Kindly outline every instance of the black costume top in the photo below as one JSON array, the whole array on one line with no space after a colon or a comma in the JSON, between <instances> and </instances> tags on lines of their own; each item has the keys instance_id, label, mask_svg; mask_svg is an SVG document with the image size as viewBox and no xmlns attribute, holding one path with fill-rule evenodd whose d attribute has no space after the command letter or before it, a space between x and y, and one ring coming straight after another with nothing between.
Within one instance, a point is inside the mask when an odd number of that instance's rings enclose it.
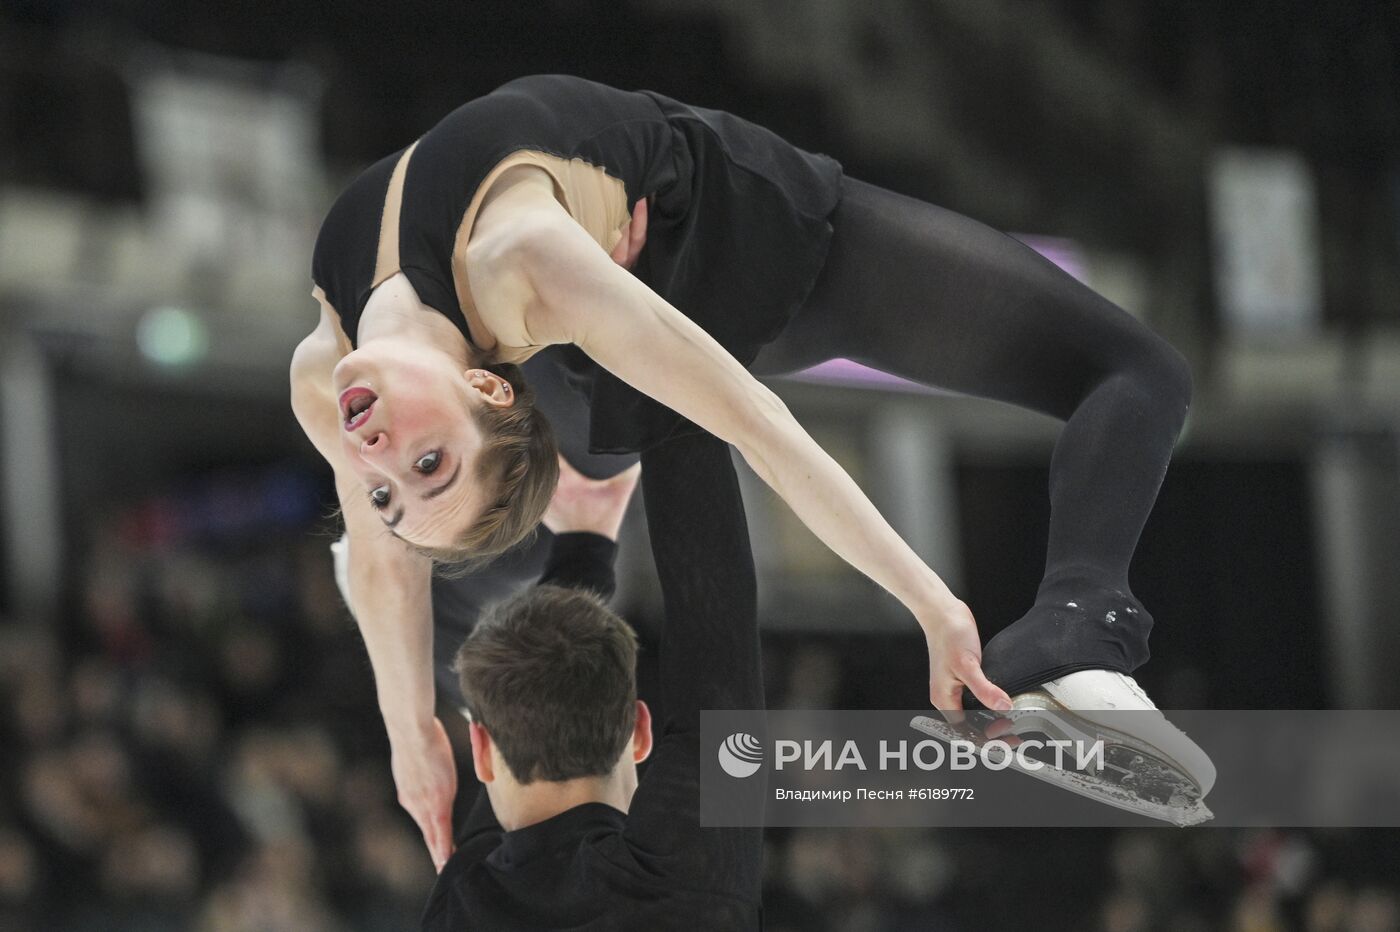
<instances>
[{"instance_id":1,"label":"black costume top","mask_svg":"<svg viewBox=\"0 0 1400 932\"><path fill-rule=\"evenodd\" d=\"M667 441L643 453L642 485L655 560L665 602L666 621L659 652L661 711L653 721L655 744L626 814L598 801L575 806L547 820L507 833L496 821L486 793L481 791L431 894L422 923L427 932L468 929L591 932L660 932L706 930L745 932L761 928L762 829L755 827L700 827L700 755L715 755L715 747L700 748L700 710L764 708L754 571L738 484L728 445L703 432ZM585 552L575 552L571 571L557 561L544 581L606 589L609 582L605 558L590 570ZM760 775L738 783L739 803L761 810L766 783Z\"/></svg>"},{"instance_id":2,"label":"black costume top","mask_svg":"<svg viewBox=\"0 0 1400 932\"><path fill-rule=\"evenodd\" d=\"M529 161L552 172L563 206L607 247L636 200L651 196L647 242L632 273L704 329L746 366L781 330L806 297L824 261L832 230L827 218L840 198L841 166L832 158L799 150L767 130L724 112L685 105L651 91L627 92L570 76L548 75L519 78L456 109L411 146L372 165L339 196L322 225L314 251L312 278L354 342L359 317L375 284L402 270L423 302L447 316L471 340L464 308L470 301L465 279L464 249L482 194L510 159ZM635 391L575 350L567 354L573 387L590 395L590 449L596 453L636 452L660 441L684 425L678 414Z\"/></svg>"}]
</instances>

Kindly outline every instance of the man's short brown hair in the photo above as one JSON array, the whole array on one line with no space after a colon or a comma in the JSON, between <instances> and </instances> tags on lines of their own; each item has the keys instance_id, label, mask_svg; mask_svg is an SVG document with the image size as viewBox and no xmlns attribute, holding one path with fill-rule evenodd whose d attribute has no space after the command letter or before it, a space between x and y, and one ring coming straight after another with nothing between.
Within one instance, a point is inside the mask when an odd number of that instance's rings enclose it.
<instances>
[{"instance_id":1,"label":"man's short brown hair","mask_svg":"<svg viewBox=\"0 0 1400 932\"><path fill-rule=\"evenodd\" d=\"M637 640L631 628L589 591L544 585L499 604L485 614L459 650L454 664L471 718L487 730L516 780L525 785L537 780L558 781L610 774L632 737L635 721Z\"/></svg>"}]
</instances>

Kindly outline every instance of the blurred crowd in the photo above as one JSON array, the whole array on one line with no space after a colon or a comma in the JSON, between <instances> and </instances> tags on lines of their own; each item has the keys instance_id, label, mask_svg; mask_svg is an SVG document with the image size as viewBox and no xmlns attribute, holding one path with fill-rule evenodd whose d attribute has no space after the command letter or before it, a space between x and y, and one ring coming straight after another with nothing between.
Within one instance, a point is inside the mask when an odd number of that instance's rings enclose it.
<instances>
[{"instance_id":1,"label":"blurred crowd","mask_svg":"<svg viewBox=\"0 0 1400 932\"><path fill-rule=\"evenodd\" d=\"M334 587L326 551L328 529L312 526L276 534L214 521L220 532L191 537L139 507L97 522L79 560L69 627L42 627L13 620L0 626L0 930L140 932L350 932L414 928L434 876L414 824L396 804L367 655ZM1379 932L1400 929L1397 846L1383 832L1160 831L773 830L767 844L766 914L775 932L890 932L1000 928L1271 932ZM769 638L767 662L772 705L833 706L861 693L838 645L814 636ZM872 639L867 653L899 648Z\"/></svg>"},{"instance_id":2,"label":"blurred crowd","mask_svg":"<svg viewBox=\"0 0 1400 932\"><path fill-rule=\"evenodd\" d=\"M333 586L324 545L313 533L252 538L234 534L202 547L153 528L148 515L133 512L98 527L82 560L72 629L60 632L14 622L0 627L0 737L5 749L0 780L0 929L258 932L404 929L414 927L433 877L432 865L409 818L397 807L366 654Z\"/></svg>"},{"instance_id":3,"label":"blurred crowd","mask_svg":"<svg viewBox=\"0 0 1400 932\"><path fill-rule=\"evenodd\" d=\"M1046 932L1391 932L1400 928L1400 907L1391 864L1389 876L1373 864L1354 863L1365 857L1367 833L1351 830L1326 836L1296 831L1160 828L1134 831L1058 830L830 830L770 831L765 906L772 932L971 932L989 929L1030 929Z\"/></svg>"}]
</instances>

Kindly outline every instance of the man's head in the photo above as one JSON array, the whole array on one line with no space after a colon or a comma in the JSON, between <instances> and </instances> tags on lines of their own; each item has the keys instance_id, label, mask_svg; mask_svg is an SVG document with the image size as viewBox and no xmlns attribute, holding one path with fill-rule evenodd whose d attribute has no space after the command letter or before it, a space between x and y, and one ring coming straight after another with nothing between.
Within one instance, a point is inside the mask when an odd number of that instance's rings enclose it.
<instances>
[{"instance_id":1,"label":"man's head","mask_svg":"<svg viewBox=\"0 0 1400 932\"><path fill-rule=\"evenodd\" d=\"M645 704L637 701L635 674L637 643L633 629L589 592L552 586L538 586L495 607L483 617L457 653L455 666L472 722L473 755L478 777L491 788L493 803L499 803L498 794L516 792L542 781L557 784L588 779L620 780L628 798L636 783L635 766L651 751L650 719Z\"/></svg>"}]
</instances>

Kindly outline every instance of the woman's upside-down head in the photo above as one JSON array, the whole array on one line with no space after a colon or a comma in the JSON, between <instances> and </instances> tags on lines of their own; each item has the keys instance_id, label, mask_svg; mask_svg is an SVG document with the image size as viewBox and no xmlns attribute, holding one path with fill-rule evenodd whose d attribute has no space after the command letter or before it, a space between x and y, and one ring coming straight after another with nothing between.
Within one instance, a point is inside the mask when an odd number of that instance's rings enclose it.
<instances>
[{"instance_id":1,"label":"woman's upside-down head","mask_svg":"<svg viewBox=\"0 0 1400 932\"><path fill-rule=\"evenodd\" d=\"M341 436L346 458L369 499L391 532L440 564L479 563L507 551L527 537L538 524L551 499L558 477L557 449L552 428L538 409L517 365L469 361L467 367L450 349L425 348L421 342L382 337L344 356L332 374L343 428Z\"/></svg>"}]
</instances>

